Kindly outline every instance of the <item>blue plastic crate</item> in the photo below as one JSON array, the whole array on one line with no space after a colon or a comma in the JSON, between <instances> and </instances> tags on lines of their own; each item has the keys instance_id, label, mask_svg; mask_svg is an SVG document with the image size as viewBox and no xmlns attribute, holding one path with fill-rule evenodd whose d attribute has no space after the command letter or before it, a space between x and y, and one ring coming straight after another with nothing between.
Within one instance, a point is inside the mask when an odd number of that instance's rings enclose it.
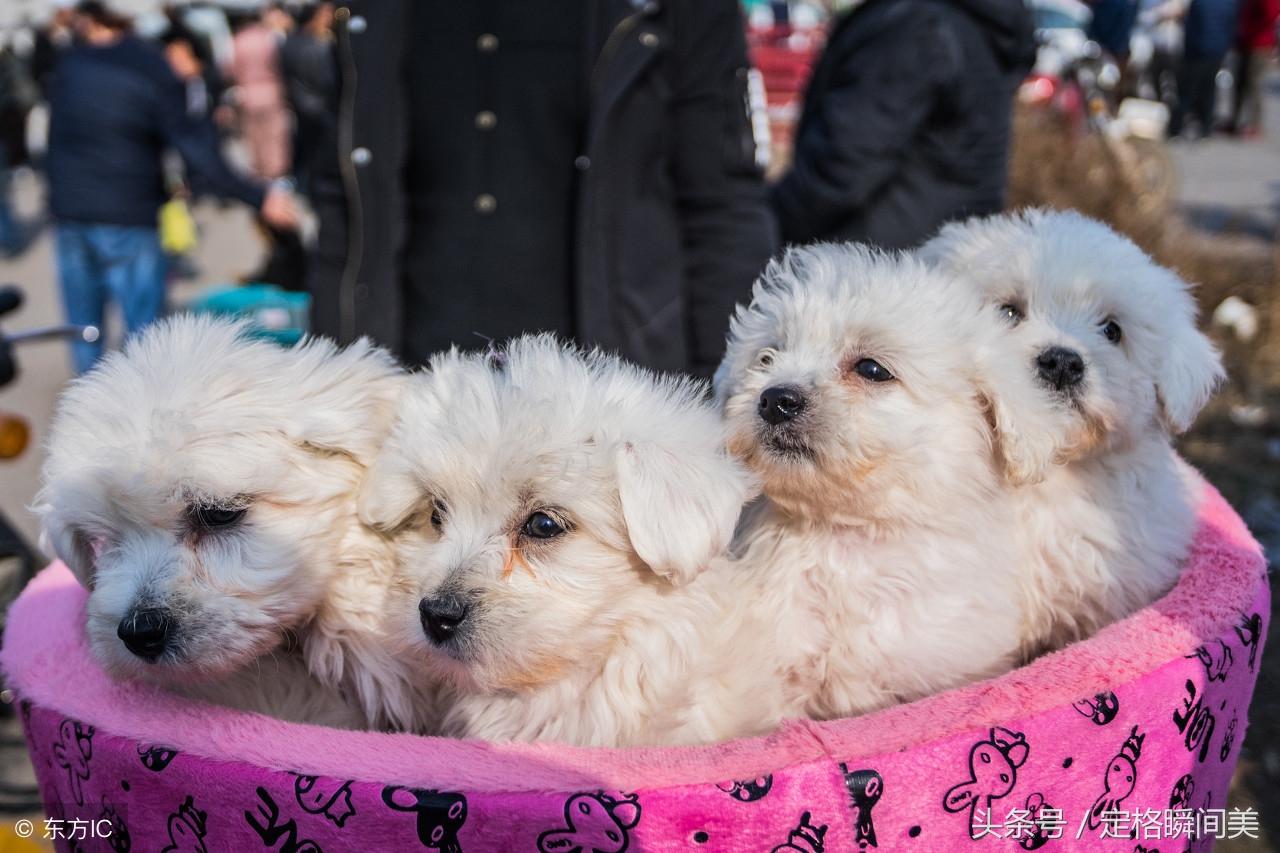
<instances>
[{"instance_id":1,"label":"blue plastic crate","mask_svg":"<svg viewBox=\"0 0 1280 853\"><path fill-rule=\"evenodd\" d=\"M309 330L310 294L286 291L274 285L261 284L214 287L186 307L193 313L249 319L254 335L287 346L295 344Z\"/></svg>"}]
</instances>

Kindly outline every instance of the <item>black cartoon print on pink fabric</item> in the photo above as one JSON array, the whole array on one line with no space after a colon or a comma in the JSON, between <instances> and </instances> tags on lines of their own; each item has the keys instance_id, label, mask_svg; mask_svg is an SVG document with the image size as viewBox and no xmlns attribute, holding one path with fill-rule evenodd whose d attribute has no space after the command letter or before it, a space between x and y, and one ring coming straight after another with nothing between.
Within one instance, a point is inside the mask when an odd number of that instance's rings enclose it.
<instances>
[{"instance_id":1,"label":"black cartoon print on pink fabric","mask_svg":"<svg viewBox=\"0 0 1280 853\"><path fill-rule=\"evenodd\" d=\"M106 838L107 844L114 853L131 853L131 837L127 826L114 806L108 802L104 794L102 801L102 810L99 815L99 820L106 821L110 828Z\"/></svg>"},{"instance_id":2,"label":"black cartoon print on pink fabric","mask_svg":"<svg viewBox=\"0 0 1280 853\"><path fill-rule=\"evenodd\" d=\"M52 751L55 763L66 771L71 793L77 805L84 806L84 796L83 783L90 778L90 762L93 752L93 744L94 728L68 718L60 723L58 740L53 744Z\"/></svg>"},{"instance_id":3,"label":"black cartoon print on pink fabric","mask_svg":"<svg viewBox=\"0 0 1280 853\"><path fill-rule=\"evenodd\" d=\"M207 813L196 809L192 796L188 795L177 811L169 816L167 826L169 845L162 849L162 853L207 853L205 842Z\"/></svg>"},{"instance_id":4,"label":"black cartoon print on pink fabric","mask_svg":"<svg viewBox=\"0 0 1280 853\"><path fill-rule=\"evenodd\" d=\"M443 853L462 853L458 835L467 818L468 810L466 797L460 793L390 786L383 788L382 797L385 804L394 811L415 813L417 817L416 830L420 843L427 849L439 850Z\"/></svg>"},{"instance_id":5,"label":"black cartoon print on pink fabric","mask_svg":"<svg viewBox=\"0 0 1280 853\"><path fill-rule=\"evenodd\" d=\"M1216 719L1212 711L1203 700L1204 696L1198 696L1194 681L1187 679L1184 686L1187 696L1183 698L1181 707L1173 712L1173 720L1179 731L1184 737L1184 745L1192 754L1199 750L1198 761L1205 762L1216 723Z\"/></svg>"},{"instance_id":6,"label":"black cartoon print on pink fabric","mask_svg":"<svg viewBox=\"0 0 1280 853\"><path fill-rule=\"evenodd\" d=\"M772 853L824 853L825 849L824 841L828 826L824 825L815 826L812 822L811 812L806 811L801 814L799 825L789 832L787 840L783 843L773 848Z\"/></svg>"},{"instance_id":7,"label":"black cartoon print on pink fabric","mask_svg":"<svg viewBox=\"0 0 1280 853\"><path fill-rule=\"evenodd\" d=\"M1114 720L1119 710L1119 700L1115 693L1109 691L1095 695L1092 699L1085 699L1075 702L1072 706L1081 714L1089 718L1097 725L1106 725Z\"/></svg>"},{"instance_id":8,"label":"black cartoon print on pink fabric","mask_svg":"<svg viewBox=\"0 0 1280 853\"><path fill-rule=\"evenodd\" d=\"M258 816L248 811L243 813L247 823L262 840L264 847L276 850L276 853L322 853L320 846L311 840L300 837L300 831L296 821L292 817L284 819L275 800L265 788L257 786L256 791L259 801L256 805Z\"/></svg>"},{"instance_id":9,"label":"black cartoon print on pink fabric","mask_svg":"<svg viewBox=\"0 0 1280 853\"><path fill-rule=\"evenodd\" d=\"M1138 843L1134 848L1134 853L1160 853L1158 848L1144 846Z\"/></svg>"},{"instance_id":10,"label":"black cartoon print on pink fabric","mask_svg":"<svg viewBox=\"0 0 1280 853\"><path fill-rule=\"evenodd\" d=\"M1217 639L1198 647L1189 657L1197 657L1204 666L1208 677L1210 681L1225 681L1233 662L1233 655L1231 650L1222 639Z\"/></svg>"},{"instance_id":11,"label":"black cartoon print on pink fabric","mask_svg":"<svg viewBox=\"0 0 1280 853\"><path fill-rule=\"evenodd\" d=\"M1228 760L1230 753L1235 741L1238 722L1238 717L1234 712L1225 731L1219 755L1220 761L1224 763Z\"/></svg>"},{"instance_id":12,"label":"black cartoon print on pink fabric","mask_svg":"<svg viewBox=\"0 0 1280 853\"><path fill-rule=\"evenodd\" d=\"M721 790L729 794L732 798L741 802L753 802L764 798L772 788L773 780L772 773L752 780L745 780L720 783L716 786Z\"/></svg>"},{"instance_id":13,"label":"black cartoon print on pink fabric","mask_svg":"<svg viewBox=\"0 0 1280 853\"><path fill-rule=\"evenodd\" d=\"M1145 734L1140 734L1135 725L1117 754L1110 761L1104 775L1103 785L1104 789L1095 802L1089 813L1088 822L1089 829L1094 830L1098 829L1105 813L1118 811L1124 800L1132 794L1138 778L1137 763L1140 757Z\"/></svg>"},{"instance_id":14,"label":"black cartoon print on pink fabric","mask_svg":"<svg viewBox=\"0 0 1280 853\"><path fill-rule=\"evenodd\" d=\"M883 794L883 779L877 771L870 769L850 771L845 763L840 763L840 767L846 788L850 794L855 828L855 841L859 850L864 850L868 847L878 847L872 818L872 810Z\"/></svg>"},{"instance_id":15,"label":"black cartoon print on pink fabric","mask_svg":"<svg viewBox=\"0 0 1280 853\"><path fill-rule=\"evenodd\" d=\"M1234 629L1244 648L1248 650L1248 664L1250 671L1254 671L1259 642L1262 632L1261 615L1256 612L1251 614L1242 614L1239 622Z\"/></svg>"},{"instance_id":16,"label":"black cartoon print on pink fabric","mask_svg":"<svg viewBox=\"0 0 1280 853\"><path fill-rule=\"evenodd\" d=\"M157 772L165 770L177 755L177 751L162 746L146 745L139 745L137 749L141 762L147 769Z\"/></svg>"},{"instance_id":17,"label":"black cartoon print on pink fabric","mask_svg":"<svg viewBox=\"0 0 1280 853\"><path fill-rule=\"evenodd\" d=\"M968 761L969 779L950 788L944 796L943 807L952 814L968 810L970 838L979 839L979 821L991 822L993 802L1006 796L1015 786L1017 779L1016 771L1027 759L1029 747L1023 734L1000 727L990 729L988 738L977 743L972 747Z\"/></svg>"},{"instance_id":18,"label":"black cartoon print on pink fabric","mask_svg":"<svg viewBox=\"0 0 1280 853\"><path fill-rule=\"evenodd\" d=\"M637 794L624 794L617 798L601 791L593 793L585 792L571 795L564 808L565 827L542 832L538 838L538 848L541 853L620 853L627 850L630 842L629 831L637 825L641 817L641 808Z\"/></svg>"},{"instance_id":19,"label":"black cartoon print on pink fabric","mask_svg":"<svg viewBox=\"0 0 1280 853\"><path fill-rule=\"evenodd\" d=\"M341 829L349 817L356 813L352 801L351 782L298 774L295 780L295 797L299 805L307 812L313 814L322 814Z\"/></svg>"},{"instance_id":20,"label":"black cartoon print on pink fabric","mask_svg":"<svg viewBox=\"0 0 1280 853\"><path fill-rule=\"evenodd\" d=\"M1170 795L1169 810L1190 810L1195 786L1194 776L1188 773L1175 782Z\"/></svg>"},{"instance_id":21,"label":"black cartoon print on pink fabric","mask_svg":"<svg viewBox=\"0 0 1280 853\"><path fill-rule=\"evenodd\" d=\"M1020 847L1029 851L1036 850L1044 846L1051 838L1049 831L1050 824L1045 811L1051 807L1046 804L1043 795L1039 793L1031 793L1025 801L1026 818L1028 825L1016 840Z\"/></svg>"}]
</instances>

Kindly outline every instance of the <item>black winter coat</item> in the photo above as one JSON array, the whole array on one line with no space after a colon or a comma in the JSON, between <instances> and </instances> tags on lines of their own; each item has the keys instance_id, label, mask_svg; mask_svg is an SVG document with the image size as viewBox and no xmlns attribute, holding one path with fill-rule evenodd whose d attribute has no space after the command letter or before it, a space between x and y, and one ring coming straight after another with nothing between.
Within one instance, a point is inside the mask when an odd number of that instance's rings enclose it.
<instances>
[{"instance_id":1,"label":"black winter coat","mask_svg":"<svg viewBox=\"0 0 1280 853\"><path fill-rule=\"evenodd\" d=\"M749 300L751 284L776 246L776 233L755 155L747 98L747 59L738 0L582 0L564 13L585 15L582 80L588 91L582 147L574 162L579 171L573 207L573 331L581 343L602 346L653 368L710 374L721 356L730 313L737 302ZM408 225L415 199L406 197L412 154L404 68L408 52L417 49L406 35L410 0L352 0L338 11L338 55L343 84L336 169L317 177L315 200L321 223L321 240L312 275L315 329L345 339L365 333L419 362L426 350L448 344L430 317L406 313L405 270L432 268ZM518 333L527 319L505 303L475 303L468 318L445 332L459 346L480 345L472 330ZM452 298L467 300L468 281L413 282L415 287L438 287ZM541 283L510 268L509 288L563 287L563 283ZM439 3L431 15L451 15L452 3ZM469 133L470 127L440 127L438 133Z\"/></svg>"},{"instance_id":2,"label":"black winter coat","mask_svg":"<svg viewBox=\"0 0 1280 853\"><path fill-rule=\"evenodd\" d=\"M910 248L924 241L947 221L1001 210L1005 186L1013 94L1034 60L1033 24L1022 0L870 0L837 21L811 79L796 137L793 166L772 192L784 242L855 240L889 248Z\"/></svg>"}]
</instances>

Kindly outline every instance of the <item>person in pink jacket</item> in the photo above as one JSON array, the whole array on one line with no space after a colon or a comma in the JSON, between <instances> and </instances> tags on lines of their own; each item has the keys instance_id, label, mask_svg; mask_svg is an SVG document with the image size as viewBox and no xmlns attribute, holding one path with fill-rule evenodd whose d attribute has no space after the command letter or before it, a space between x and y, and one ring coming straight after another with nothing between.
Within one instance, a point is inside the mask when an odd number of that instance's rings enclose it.
<instances>
[{"instance_id":1,"label":"person in pink jacket","mask_svg":"<svg viewBox=\"0 0 1280 853\"><path fill-rule=\"evenodd\" d=\"M268 26L263 17L250 18L236 33L233 42L233 58L227 72L236 88L236 104L243 138L248 148L252 168L260 177L270 180L287 175L290 167L290 122L279 64L279 46L282 36Z\"/></svg>"}]
</instances>

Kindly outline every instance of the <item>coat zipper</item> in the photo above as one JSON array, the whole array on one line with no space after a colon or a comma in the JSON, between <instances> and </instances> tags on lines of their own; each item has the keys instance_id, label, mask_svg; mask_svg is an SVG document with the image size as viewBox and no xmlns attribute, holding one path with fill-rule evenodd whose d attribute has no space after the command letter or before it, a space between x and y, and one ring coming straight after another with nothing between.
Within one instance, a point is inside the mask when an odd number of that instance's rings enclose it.
<instances>
[{"instance_id":1,"label":"coat zipper","mask_svg":"<svg viewBox=\"0 0 1280 853\"><path fill-rule=\"evenodd\" d=\"M356 167L351 158L354 147L354 118L357 72L351 48L347 23L350 16L350 8L343 6L336 12L341 86L339 101L337 130L338 164L347 200L347 244L346 259L339 282L338 292L339 306L339 343L349 344L355 336L355 293L363 259L364 243L364 221L360 188Z\"/></svg>"}]
</instances>

